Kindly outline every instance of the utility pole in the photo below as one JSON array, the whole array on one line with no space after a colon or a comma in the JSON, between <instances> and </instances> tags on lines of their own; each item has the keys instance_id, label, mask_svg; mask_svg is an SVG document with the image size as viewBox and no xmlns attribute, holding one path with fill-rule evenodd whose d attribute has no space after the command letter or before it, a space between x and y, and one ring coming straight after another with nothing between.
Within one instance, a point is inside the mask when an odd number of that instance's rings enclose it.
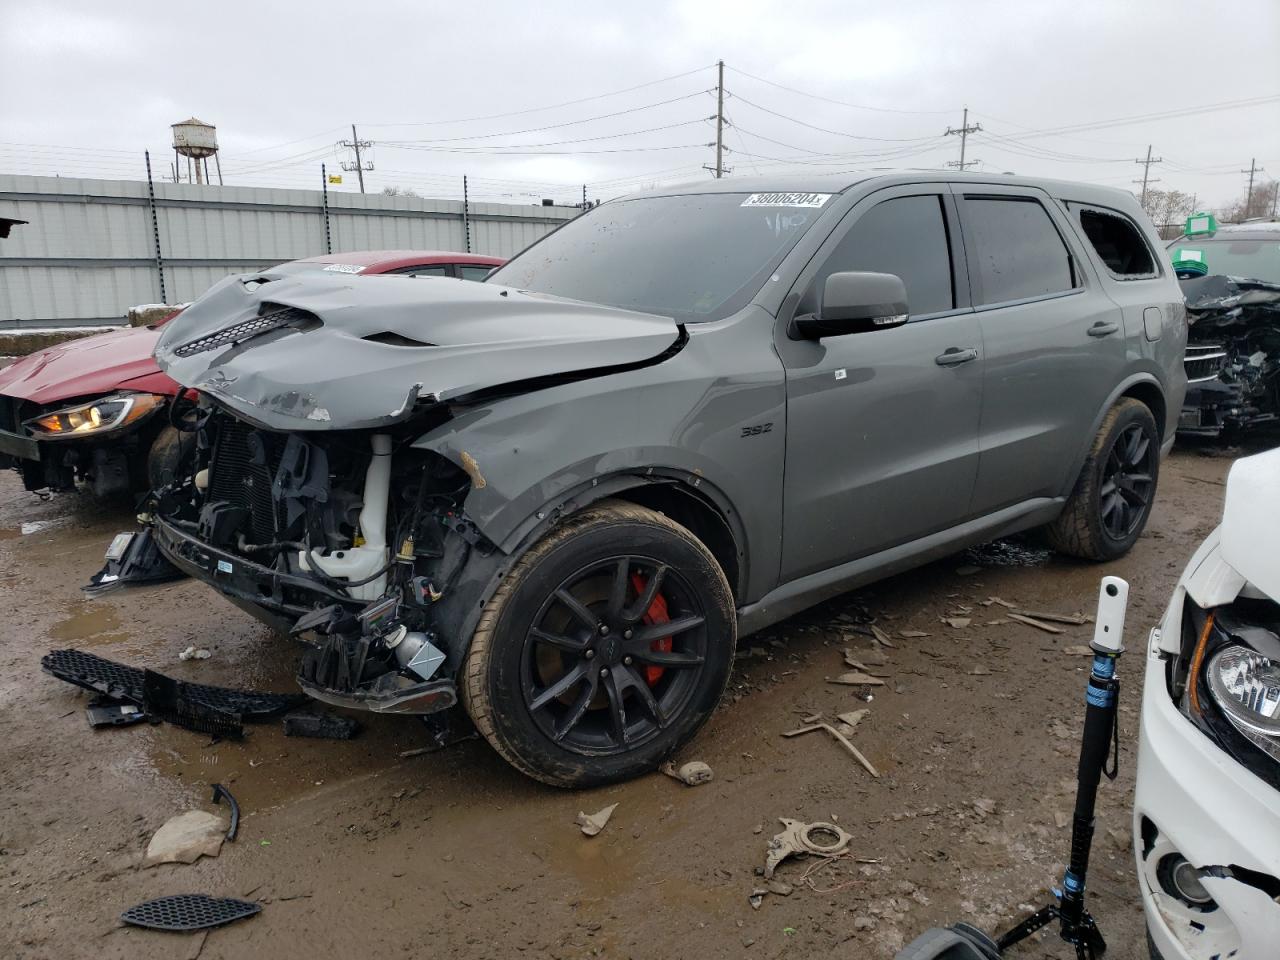
<instances>
[{"instance_id":1,"label":"utility pole","mask_svg":"<svg viewBox=\"0 0 1280 960\"><path fill-rule=\"evenodd\" d=\"M470 222L469 199L468 178L465 174L463 177L463 219L465 242L465 252L471 253L471 233Z\"/></svg>"},{"instance_id":2,"label":"utility pole","mask_svg":"<svg viewBox=\"0 0 1280 960\"><path fill-rule=\"evenodd\" d=\"M961 139L960 160L947 162L946 166L957 168L962 172L969 166L975 165L981 162L976 160L966 162L966 156L967 136L971 133L981 132L983 128L979 122L971 126L968 122L967 117L968 111L966 106L963 112L962 127L957 129L948 127L944 135L959 135Z\"/></svg>"},{"instance_id":3,"label":"utility pole","mask_svg":"<svg viewBox=\"0 0 1280 960\"><path fill-rule=\"evenodd\" d=\"M1149 145L1145 159L1135 159L1134 162L1143 166L1144 172L1141 181L1136 180L1132 183L1141 183L1141 189L1140 204L1145 211L1146 200L1148 191L1148 184L1160 182L1160 179L1149 179L1149 169L1152 164L1163 162L1163 157L1152 158L1152 145Z\"/></svg>"},{"instance_id":4,"label":"utility pole","mask_svg":"<svg viewBox=\"0 0 1280 960\"><path fill-rule=\"evenodd\" d=\"M1255 175L1258 170L1256 167L1256 158L1251 158L1251 166L1249 170L1241 170L1240 173L1249 173L1249 180L1243 219L1247 219L1250 215L1251 211L1251 205Z\"/></svg>"},{"instance_id":5,"label":"utility pole","mask_svg":"<svg viewBox=\"0 0 1280 960\"><path fill-rule=\"evenodd\" d=\"M355 125L352 124L352 141L341 141L339 145L345 148L354 149L355 161L353 165L343 160L341 167L345 172L354 170L357 174L361 193L365 193L363 172L374 170L373 161L361 161L361 149L370 149L374 144L370 141L363 141L358 138Z\"/></svg>"},{"instance_id":6,"label":"utility pole","mask_svg":"<svg viewBox=\"0 0 1280 960\"><path fill-rule=\"evenodd\" d=\"M732 172L723 165L723 155L725 151L723 144L724 112L724 60L718 60L716 127L715 154L715 167L704 165L704 169L710 170L716 178L721 178L725 172Z\"/></svg>"}]
</instances>

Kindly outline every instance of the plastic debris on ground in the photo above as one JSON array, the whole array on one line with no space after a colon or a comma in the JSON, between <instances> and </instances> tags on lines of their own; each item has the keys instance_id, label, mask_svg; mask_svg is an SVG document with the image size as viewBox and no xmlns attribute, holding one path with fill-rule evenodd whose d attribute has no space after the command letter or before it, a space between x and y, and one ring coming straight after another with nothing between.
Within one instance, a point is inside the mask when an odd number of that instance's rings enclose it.
<instances>
[{"instance_id":1,"label":"plastic debris on ground","mask_svg":"<svg viewBox=\"0 0 1280 960\"><path fill-rule=\"evenodd\" d=\"M362 729L356 719L334 714L318 714L306 711L296 711L284 716L283 725L285 735L291 737L350 740Z\"/></svg>"},{"instance_id":2,"label":"plastic debris on ground","mask_svg":"<svg viewBox=\"0 0 1280 960\"><path fill-rule=\"evenodd\" d=\"M689 786L695 786L712 781L714 775L711 767L702 761L689 761L677 767L673 762L666 762L659 768L662 773Z\"/></svg>"},{"instance_id":3,"label":"plastic debris on ground","mask_svg":"<svg viewBox=\"0 0 1280 960\"><path fill-rule=\"evenodd\" d=\"M583 834L589 837L593 837L599 834L605 827L619 803L614 803L593 814L589 815L584 812L579 812L574 822L580 827Z\"/></svg>"},{"instance_id":4,"label":"plastic debris on ground","mask_svg":"<svg viewBox=\"0 0 1280 960\"><path fill-rule=\"evenodd\" d=\"M187 932L213 928L255 915L261 911L261 904L229 898L220 899L201 894L183 894L154 899L129 908L121 914L120 919L126 924L156 930Z\"/></svg>"},{"instance_id":5,"label":"plastic debris on ground","mask_svg":"<svg viewBox=\"0 0 1280 960\"><path fill-rule=\"evenodd\" d=\"M202 856L217 857L226 834L227 827L221 817L203 810L189 810L170 819L157 830L147 847L143 866L153 866L163 863L193 863Z\"/></svg>"}]
</instances>

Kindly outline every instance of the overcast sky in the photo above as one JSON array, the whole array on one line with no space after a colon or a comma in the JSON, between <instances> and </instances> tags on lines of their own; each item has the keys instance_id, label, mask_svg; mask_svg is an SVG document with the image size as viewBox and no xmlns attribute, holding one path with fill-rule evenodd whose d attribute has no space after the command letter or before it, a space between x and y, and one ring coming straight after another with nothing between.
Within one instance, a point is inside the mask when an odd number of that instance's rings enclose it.
<instances>
[{"instance_id":1,"label":"overcast sky","mask_svg":"<svg viewBox=\"0 0 1280 960\"><path fill-rule=\"evenodd\" d=\"M224 179L230 184L317 187L322 160L332 168L350 154L336 145L357 122L361 139L375 141L366 188L408 187L424 195L457 196L465 173L481 199L578 201L585 182L592 197L606 198L650 182L701 177L713 159L715 60L725 60L730 176L795 168L827 171L881 167L936 167L959 158L959 137L941 135L960 124L963 106L984 130L970 138L967 157L983 171L1010 171L1130 186L1149 143L1165 162L1151 167L1158 186L1193 193L1212 206L1242 195L1251 158L1280 177L1280 2L1256 0L919 2L659 2L599 4L495 0L470 4L378 0L191 4L87 0L0 1L0 172L140 179L144 147L150 149L158 174L170 172L169 125L192 115L217 125ZM1265 103L1143 122L1103 123L1269 96ZM339 189L357 189L350 172Z\"/></svg>"}]
</instances>

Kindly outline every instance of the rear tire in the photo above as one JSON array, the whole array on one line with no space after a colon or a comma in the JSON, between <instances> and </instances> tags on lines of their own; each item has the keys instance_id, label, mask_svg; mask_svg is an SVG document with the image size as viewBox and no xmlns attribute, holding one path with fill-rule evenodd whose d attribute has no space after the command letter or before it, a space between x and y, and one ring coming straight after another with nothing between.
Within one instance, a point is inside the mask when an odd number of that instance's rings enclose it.
<instances>
[{"instance_id":1,"label":"rear tire","mask_svg":"<svg viewBox=\"0 0 1280 960\"><path fill-rule=\"evenodd\" d=\"M585 787L625 780L649 771L691 738L714 709L727 684L736 645L736 614L729 584L711 552L685 528L656 511L619 501L605 501L565 520L515 563L483 610L463 668L462 699L476 727L502 757L529 777L559 787Z\"/></svg>"},{"instance_id":2,"label":"rear tire","mask_svg":"<svg viewBox=\"0 0 1280 960\"><path fill-rule=\"evenodd\" d=\"M1160 440L1154 417L1146 405L1133 398L1122 398L1106 415L1095 438L1065 509L1046 529L1049 544L1059 552L1094 561L1114 560L1128 552L1141 534L1149 517L1157 487L1160 458Z\"/></svg>"}]
</instances>

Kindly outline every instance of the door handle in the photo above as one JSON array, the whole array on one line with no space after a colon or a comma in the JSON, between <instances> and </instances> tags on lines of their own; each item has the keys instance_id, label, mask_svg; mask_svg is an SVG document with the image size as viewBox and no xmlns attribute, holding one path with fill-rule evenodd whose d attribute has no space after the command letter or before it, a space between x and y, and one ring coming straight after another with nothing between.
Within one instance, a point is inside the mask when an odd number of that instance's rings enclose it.
<instances>
[{"instance_id":1,"label":"door handle","mask_svg":"<svg viewBox=\"0 0 1280 960\"><path fill-rule=\"evenodd\" d=\"M978 351L974 348L965 348L951 347L934 359L939 366L956 366L978 359Z\"/></svg>"},{"instance_id":2,"label":"door handle","mask_svg":"<svg viewBox=\"0 0 1280 960\"><path fill-rule=\"evenodd\" d=\"M1091 326L1087 331L1089 336L1097 338L1108 336L1119 331L1119 325L1114 322L1098 321Z\"/></svg>"}]
</instances>

